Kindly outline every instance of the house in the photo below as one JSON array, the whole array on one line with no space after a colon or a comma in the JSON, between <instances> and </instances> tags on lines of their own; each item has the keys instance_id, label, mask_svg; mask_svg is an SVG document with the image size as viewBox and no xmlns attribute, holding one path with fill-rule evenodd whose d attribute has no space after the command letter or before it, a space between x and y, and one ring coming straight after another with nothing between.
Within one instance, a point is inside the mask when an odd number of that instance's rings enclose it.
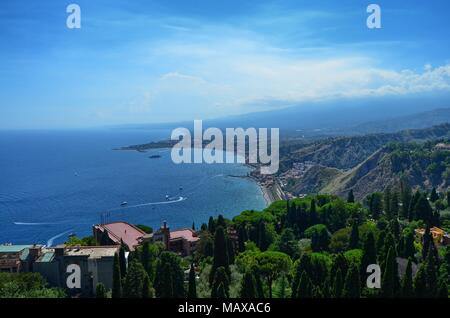
<instances>
[{"instance_id":1,"label":"house","mask_svg":"<svg viewBox=\"0 0 450 318\"><path fill-rule=\"evenodd\" d=\"M112 223L95 225L93 228L93 235L96 241L100 245L120 245L122 241L127 247L129 251L134 251L136 247L142 244L146 241L150 241L151 236L135 226L126 222L114 222Z\"/></svg>"},{"instance_id":2,"label":"house","mask_svg":"<svg viewBox=\"0 0 450 318\"><path fill-rule=\"evenodd\" d=\"M0 272L27 272L32 271L33 261L39 257L41 252L42 246L38 245L0 245Z\"/></svg>"},{"instance_id":3,"label":"house","mask_svg":"<svg viewBox=\"0 0 450 318\"><path fill-rule=\"evenodd\" d=\"M448 234L443 230L437 227L433 227L429 229L435 243L443 245L447 245L450 244L450 238ZM420 228L415 230L416 235L422 238L425 233L426 229L422 228Z\"/></svg>"},{"instance_id":4,"label":"house","mask_svg":"<svg viewBox=\"0 0 450 318\"><path fill-rule=\"evenodd\" d=\"M67 289L68 294L72 296L78 295L85 296L90 296L95 295L95 290L98 283L102 283L107 289L112 289L113 283L113 268L114 256L119 250L119 246L80 246L72 247L60 245L56 247L43 250L41 255L34 263L34 271L39 273L46 279L50 286L58 287ZM67 269L70 264L77 264L80 268L80 288L70 289L67 288L67 279L71 272L68 273Z\"/></svg>"},{"instance_id":5,"label":"house","mask_svg":"<svg viewBox=\"0 0 450 318\"><path fill-rule=\"evenodd\" d=\"M151 235L153 242L161 242L165 245L166 249L176 253L182 256L186 256L191 255L195 251L197 243L200 239L195 231L191 229L187 228L180 229L171 231L167 225L167 222L163 222L163 224L160 229Z\"/></svg>"}]
</instances>

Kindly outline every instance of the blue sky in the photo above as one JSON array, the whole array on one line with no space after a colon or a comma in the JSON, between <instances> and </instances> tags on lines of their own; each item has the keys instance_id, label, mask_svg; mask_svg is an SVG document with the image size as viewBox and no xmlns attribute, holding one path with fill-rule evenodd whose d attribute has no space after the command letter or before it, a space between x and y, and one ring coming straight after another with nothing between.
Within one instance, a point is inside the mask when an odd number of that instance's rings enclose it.
<instances>
[{"instance_id":1,"label":"blue sky","mask_svg":"<svg viewBox=\"0 0 450 318\"><path fill-rule=\"evenodd\" d=\"M70 128L133 123L162 122L210 118L285 107L320 100L394 95L431 94L450 91L450 18L450 2L443 0L426 1L372 0L382 8L382 30L369 30L366 26L368 1L351 0L337 1L306 1L164 0L160 1L64 0L2 0L0 8L0 129L39 128ZM81 6L81 29L71 30L66 27L66 6L73 2Z\"/></svg>"}]
</instances>

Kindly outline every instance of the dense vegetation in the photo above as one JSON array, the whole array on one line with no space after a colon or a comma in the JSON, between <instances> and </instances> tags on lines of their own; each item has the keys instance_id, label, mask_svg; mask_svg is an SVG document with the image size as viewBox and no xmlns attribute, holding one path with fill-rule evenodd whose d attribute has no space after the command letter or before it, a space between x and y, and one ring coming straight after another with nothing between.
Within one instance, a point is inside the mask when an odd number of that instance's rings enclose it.
<instances>
[{"instance_id":1,"label":"dense vegetation","mask_svg":"<svg viewBox=\"0 0 450 318\"><path fill-rule=\"evenodd\" d=\"M19 274L15 273L0 273L0 298L62 298L66 296L64 290L57 288L48 288L45 280L39 273L23 273Z\"/></svg>"},{"instance_id":2,"label":"dense vegetation","mask_svg":"<svg viewBox=\"0 0 450 318\"><path fill-rule=\"evenodd\" d=\"M441 212L449 208L450 193L438 194L435 189L430 193L414 191L404 182L399 189L388 189L383 193L372 193L361 202L356 202L352 191L348 195L347 201L332 195L320 195L286 201L277 201L263 211L245 211L231 220L225 219L221 216L202 225L199 232L200 240L195 255L183 258L164 250L162 245L146 243L133 254L127 271L122 264L121 257L116 258L113 297L202 297L225 298L233 297L252 298L258 297L297 298L322 297L330 298L389 297L448 297L450 258L450 246L444 247L433 241L430 228L435 225L449 231L450 224L448 214ZM381 268L381 288L366 288L367 268L369 264L379 264ZM417 236L415 232L416 228L426 228L423 237Z\"/></svg>"}]
</instances>

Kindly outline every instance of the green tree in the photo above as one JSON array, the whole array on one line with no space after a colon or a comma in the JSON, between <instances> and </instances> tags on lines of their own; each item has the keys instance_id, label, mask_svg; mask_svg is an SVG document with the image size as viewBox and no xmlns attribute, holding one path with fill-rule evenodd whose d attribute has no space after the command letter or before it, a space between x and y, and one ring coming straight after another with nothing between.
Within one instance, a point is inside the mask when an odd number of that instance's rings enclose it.
<instances>
[{"instance_id":1,"label":"green tree","mask_svg":"<svg viewBox=\"0 0 450 318\"><path fill-rule=\"evenodd\" d=\"M265 298L265 295L262 281L259 267L256 264L252 266L251 271L255 279L255 283L256 289L257 298Z\"/></svg>"},{"instance_id":2,"label":"green tree","mask_svg":"<svg viewBox=\"0 0 450 318\"><path fill-rule=\"evenodd\" d=\"M365 279L367 274L367 267L372 264L376 264L377 262L377 256L375 243L375 239L374 235L372 231L370 231L367 235L366 241L365 241L364 245L363 254L361 262L361 279L362 283Z\"/></svg>"},{"instance_id":3,"label":"green tree","mask_svg":"<svg viewBox=\"0 0 450 318\"><path fill-rule=\"evenodd\" d=\"M228 274L230 273L229 268L229 261L227 244L227 240L223 226L218 226L215 231L214 244L214 252L213 263L210 275L210 282L212 285L217 268L223 267Z\"/></svg>"},{"instance_id":4,"label":"green tree","mask_svg":"<svg viewBox=\"0 0 450 318\"><path fill-rule=\"evenodd\" d=\"M297 257L299 253L298 242L295 238L294 231L290 228L285 228L281 233L280 237L276 242L277 250L284 253L288 254L289 256L293 258Z\"/></svg>"},{"instance_id":5,"label":"green tree","mask_svg":"<svg viewBox=\"0 0 450 318\"><path fill-rule=\"evenodd\" d=\"M313 295L313 288L312 283L306 271L303 271L300 276L300 279L298 287L296 294L297 298L311 298Z\"/></svg>"},{"instance_id":6,"label":"green tree","mask_svg":"<svg viewBox=\"0 0 450 318\"><path fill-rule=\"evenodd\" d=\"M148 275L144 275L143 289L142 292L142 298L153 298L153 294L154 294L150 279L149 275L147 274Z\"/></svg>"},{"instance_id":7,"label":"green tree","mask_svg":"<svg viewBox=\"0 0 450 318\"><path fill-rule=\"evenodd\" d=\"M269 298L272 298L272 289L273 281L278 277L289 272L291 264L291 259L287 254L279 252L273 251L268 251L260 253L256 256L256 259L261 275L266 278L267 285L269 289Z\"/></svg>"},{"instance_id":8,"label":"green tree","mask_svg":"<svg viewBox=\"0 0 450 318\"><path fill-rule=\"evenodd\" d=\"M208 229L211 234L214 234L215 232L216 225L215 224L214 218L212 216L209 218L208 225Z\"/></svg>"},{"instance_id":9,"label":"green tree","mask_svg":"<svg viewBox=\"0 0 450 318\"><path fill-rule=\"evenodd\" d=\"M401 200L402 204L401 211L401 217L405 219L409 217L409 215L410 211L409 211L411 199L412 199L412 191L411 187L408 182L404 179L401 182Z\"/></svg>"},{"instance_id":10,"label":"green tree","mask_svg":"<svg viewBox=\"0 0 450 318\"><path fill-rule=\"evenodd\" d=\"M407 265L401 284L401 297L406 298L413 298L414 296L414 291L412 273L412 261L413 260L409 259Z\"/></svg>"},{"instance_id":11,"label":"green tree","mask_svg":"<svg viewBox=\"0 0 450 318\"><path fill-rule=\"evenodd\" d=\"M433 187L432 191L430 195L430 201L434 203L435 202L439 199L439 195L437 193L436 188Z\"/></svg>"},{"instance_id":12,"label":"green tree","mask_svg":"<svg viewBox=\"0 0 450 318\"><path fill-rule=\"evenodd\" d=\"M188 298L193 299L193 298L197 298L196 281L196 275L194 265L192 262L190 269L189 274L188 297Z\"/></svg>"},{"instance_id":13,"label":"green tree","mask_svg":"<svg viewBox=\"0 0 450 318\"><path fill-rule=\"evenodd\" d=\"M397 219L397 218L399 214L399 196L397 192L395 192L392 194L390 206L390 211L393 218Z\"/></svg>"},{"instance_id":14,"label":"green tree","mask_svg":"<svg viewBox=\"0 0 450 318\"><path fill-rule=\"evenodd\" d=\"M390 218L392 217L391 210L391 191L390 187L387 187L384 192L384 196L383 200L384 204L384 211L387 217Z\"/></svg>"},{"instance_id":15,"label":"green tree","mask_svg":"<svg viewBox=\"0 0 450 318\"><path fill-rule=\"evenodd\" d=\"M413 230L407 230L403 236L403 242L404 240L403 246L403 250L401 254L403 257L407 258L411 258L415 261L415 255L416 251L414 243L414 235L412 231Z\"/></svg>"},{"instance_id":16,"label":"green tree","mask_svg":"<svg viewBox=\"0 0 450 318\"><path fill-rule=\"evenodd\" d=\"M229 279L229 275L224 267L220 267L216 270L211 290L211 298L229 298L229 286L230 284Z\"/></svg>"},{"instance_id":17,"label":"green tree","mask_svg":"<svg viewBox=\"0 0 450 318\"><path fill-rule=\"evenodd\" d=\"M125 252L126 250L125 245L121 239L121 245L119 251L119 259L121 278L123 279L125 278L127 271L127 261L125 256Z\"/></svg>"},{"instance_id":18,"label":"green tree","mask_svg":"<svg viewBox=\"0 0 450 318\"><path fill-rule=\"evenodd\" d=\"M422 220L428 224L432 225L431 224L433 217L433 212L431 207L425 195L423 193L419 198L417 202L414 207L414 214L417 219Z\"/></svg>"},{"instance_id":19,"label":"green tree","mask_svg":"<svg viewBox=\"0 0 450 318\"><path fill-rule=\"evenodd\" d=\"M141 262L145 270L151 279L152 277L153 279L153 272L151 255L150 246L149 242L144 242L142 249L141 260Z\"/></svg>"},{"instance_id":20,"label":"green tree","mask_svg":"<svg viewBox=\"0 0 450 318\"><path fill-rule=\"evenodd\" d=\"M382 194L377 192L372 194L368 197L369 209L371 214L374 219L378 219L379 218L381 214L383 209L382 198Z\"/></svg>"},{"instance_id":21,"label":"green tree","mask_svg":"<svg viewBox=\"0 0 450 318\"><path fill-rule=\"evenodd\" d=\"M340 269L338 268L334 279L333 290L333 294L334 298L341 298L343 294L344 283L342 274Z\"/></svg>"},{"instance_id":22,"label":"green tree","mask_svg":"<svg viewBox=\"0 0 450 318\"><path fill-rule=\"evenodd\" d=\"M254 277L252 273L248 270L244 275L243 280L242 278L242 283L240 291L240 298L245 298L243 299L250 298L256 298L257 296L256 282Z\"/></svg>"},{"instance_id":23,"label":"green tree","mask_svg":"<svg viewBox=\"0 0 450 318\"><path fill-rule=\"evenodd\" d=\"M420 298L425 298L427 295L427 285L426 268L424 263L422 263L419 268L414 278L414 289L415 297Z\"/></svg>"},{"instance_id":24,"label":"green tree","mask_svg":"<svg viewBox=\"0 0 450 318\"><path fill-rule=\"evenodd\" d=\"M105 287L102 283L98 283L96 287L96 298L107 298L107 291Z\"/></svg>"},{"instance_id":25,"label":"green tree","mask_svg":"<svg viewBox=\"0 0 450 318\"><path fill-rule=\"evenodd\" d=\"M114 256L113 267L113 283L112 294L112 298L121 298L122 296L122 283L120 267L119 261L119 257L116 253Z\"/></svg>"},{"instance_id":26,"label":"green tree","mask_svg":"<svg viewBox=\"0 0 450 318\"><path fill-rule=\"evenodd\" d=\"M351 189L348 194L347 199L347 203L354 203L355 201L354 192L353 194L353 189Z\"/></svg>"},{"instance_id":27,"label":"green tree","mask_svg":"<svg viewBox=\"0 0 450 318\"><path fill-rule=\"evenodd\" d=\"M123 291L123 298L143 298L144 282L145 280L149 278L144 268L140 262L135 259L130 263L129 271L128 269L124 282Z\"/></svg>"},{"instance_id":28,"label":"green tree","mask_svg":"<svg viewBox=\"0 0 450 318\"><path fill-rule=\"evenodd\" d=\"M388 251L384 264L384 268L382 280L382 293L383 297L387 298L391 298L395 297L397 292L396 288L398 285L398 272L394 249L391 247Z\"/></svg>"},{"instance_id":29,"label":"green tree","mask_svg":"<svg viewBox=\"0 0 450 318\"><path fill-rule=\"evenodd\" d=\"M349 247L351 249L357 249L359 246L359 232L358 223L355 219L352 224L352 228L350 236Z\"/></svg>"},{"instance_id":30,"label":"green tree","mask_svg":"<svg viewBox=\"0 0 450 318\"><path fill-rule=\"evenodd\" d=\"M343 292L343 296L346 298L360 298L361 294L361 290L360 277L359 271L355 264L352 264L348 271L345 281Z\"/></svg>"},{"instance_id":31,"label":"green tree","mask_svg":"<svg viewBox=\"0 0 450 318\"><path fill-rule=\"evenodd\" d=\"M184 284L184 272L181 266L181 259L176 254L169 252L162 252L157 263L154 287L158 298L181 298L185 297Z\"/></svg>"}]
</instances>

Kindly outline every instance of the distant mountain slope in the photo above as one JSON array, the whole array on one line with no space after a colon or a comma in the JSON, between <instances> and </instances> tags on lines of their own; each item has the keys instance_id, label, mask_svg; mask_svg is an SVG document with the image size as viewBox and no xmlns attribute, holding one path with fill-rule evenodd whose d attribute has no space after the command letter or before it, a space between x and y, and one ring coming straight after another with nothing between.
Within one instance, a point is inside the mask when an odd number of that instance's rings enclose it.
<instances>
[{"instance_id":1,"label":"distant mountain slope","mask_svg":"<svg viewBox=\"0 0 450 318\"><path fill-rule=\"evenodd\" d=\"M390 144L377 151L367 159L354 168L339 175L322 188L319 192L330 193L345 196L351 188L357 199L363 198L368 194L372 192L384 190L388 186L394 186L398 184L401 178L405 178L411 186L428 188L435 187L444 191L450 184L450 145L447 140L445 143L438 141L428 142L424 144L408 143L396 143Z\"/></svg>"},{"instance_id":2,"label":"distant mountain slope","mask_svg":"<svg viewBox=\"0 0 450 318\"><path fill-rule=\"evenodd\" d=\"M293 150L291 146L287 152L282 148L281 153L283 154L282 161L295 162L299 162L310 161L323 166L346 170L354 167L366 159L383 146L390 142L400 142L425 141L450 136L450 124L444 124L425 129L406 130L397 133L383 134L374 134L362 136L342 137L330 138L304 146L300 146L298 150Z\"/></svg>"},{"instance_id":3,"label":"distant mountain slope","mask_svg":"<svg viewBox=\"0 0 450 318\"><path fill-rule=\"evenodd\" d=\"M389 119L378 121L367 122L356 126L352 129L354 133L383 133L396 132L407 129L421 129L445 123L450 123L450 108L441 108L430 111Z\"/></svg>"}]
</instances>

